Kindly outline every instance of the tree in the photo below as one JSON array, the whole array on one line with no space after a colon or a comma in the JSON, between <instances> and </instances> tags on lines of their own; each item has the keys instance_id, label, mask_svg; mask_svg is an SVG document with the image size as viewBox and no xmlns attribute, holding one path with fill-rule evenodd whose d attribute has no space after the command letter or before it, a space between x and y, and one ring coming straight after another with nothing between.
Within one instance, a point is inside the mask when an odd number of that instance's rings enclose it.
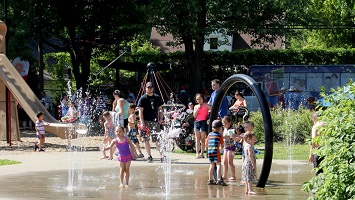
<instances>
[{"instance_id":1,"label":"tree","mask_svg":"<svg viewBox=\"0 0 355 200\"><path fill-rule=\"evenodd\" d=\"M351 0L313 0L308 4L307 8L312 17L304 26L300 27L301 29L297 31L297 35L293 37L290 42L290 48L308 48L312 47L323 48L354 48L355 42L355 2Z\"/></svg>"},{"instance_id":2,"label":"tree","mask_svg":"<svg viewBox=\"0 0 355 200\"><path fill-rule=\"evenodd\" d=\"M137 0L127 1L111 1L107 0L89 1L85 0L71 1L67 0L59 1L50 0L46 1L42 0L19 0L11 4L11 11L17 14L12 16L19 26L24 27L24 31L28 36L27 40L34 38L40 46L42 40L44 44L51 46L58 51L68 52L71 57L71 64L70 69L73 74L77 84L77 88L84 87L85 89L90 73L90 66L91 58L94 53L100 53L104 51L109 51L118 56L120 49L119 45L123 41L130 40L134 35L142 32L150 28L145 21L146 20L144 6L144 1ZM100 50L93 52L93 47Z\"/></svg>"},{"instance_id":3,"label":"tree","mask_svg":"<svg viewBox=\"0 0 355 200\"><path fill-rule=\"evenodd\" d=\"M151 13L151 22L157 29L159 33L163 35L171 33L176 41L173 45L179 45L184 44L185 48L185 53L187 61L186 66L190 71L190 75L193 76L191 92L195 93L200 89L204 66L203 61L203 47L206 40L206 36L211 33L218 32L227 35L233 35L243 33L251 34L255 38L252 44L263 46L265 41L273 43L277 37L284 35L287 27L285 25L286 18L290 23L299 20L294 16L295 12L291 9L286 9L287 2L293 2L286 0L275 1L261 0L202 0L183 0L179 1L169 0L155 0L150 3ZM300 4L291 4L295 7Z\"/></svg>"},{"instance_id":4,"label":"tree","mask_svg":"<svg viewBox=\"0 0 355 200\"><path fill-rule=\"evenodd\" d=\"M94 1L85 1L87 0L73 1L66 0L60 1L45 1L52 9L52 20L57 19L57 23L60 28L59 35L64 44L66 49L70 54L72 62L72 71L77 82L77 88L85 87L90 74L90 62L94 47L98 48L102 51L111 51L118 55L119 53L119 46L121 42L133 37L136 33L146 29L144 14L140 1L110 1L106 0Z\"/></svg>"}]
</instances>

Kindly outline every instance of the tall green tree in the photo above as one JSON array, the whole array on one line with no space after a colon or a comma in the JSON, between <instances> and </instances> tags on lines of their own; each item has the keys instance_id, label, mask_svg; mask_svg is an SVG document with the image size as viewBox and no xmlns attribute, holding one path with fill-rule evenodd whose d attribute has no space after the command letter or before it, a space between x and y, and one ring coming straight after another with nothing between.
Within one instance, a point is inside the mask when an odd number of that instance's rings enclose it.
<instances>
[{"instance_id":1,"label":"tall green tree","mask_svg":"<svg viewBox=\"0 0 355 200\"><path fill-rule=\"evenodd\" d=\"M70 69L73 74L77 84L77 88L85 87L90 74L90 62L94 53L99 53L105 51L109 51L118 56L120 52L119 44L123 41L128 41L134 36L142 31L150 28L146 22L144 1L138 0L125 0L121 1L99 0L95 1L81 0L74 1L66 0L61 1L49 0L18 0L20 1L11 2L10 6L14 14L13 19L25 26L24 31L28 36L27 40L34 39L39 45L42 43L50 46L57 51L68 52L71 57L71 64ZM99 50L93 52L93 47Z\"/></svg>"},{"instance_id":2,"label":"tall green tree","mask_svg":"<svg viewBox=\"0 0 355 200\"><path fill-rule=\"evenodd\" d=\"M303 26L298 28L301 28L294 37L291 37L290 48L335 48L355 48L355 1L351 0L311 0L307 7L308 12L311 13L312 18ZM304 17L301 14L300 17Z\"/></svg>"},{"instance_id":3,"label":"tall green tree","mask_svg":"<svg viewBox=\"0 0 355 200\"><path fill-rule=\"evenodd\" d=\"M139 0L127 1L111 1L107 0L91 1L84 0L74 1L67 0L59 1L50 0L44 2L49 6L52 14L51 20L56 20L57 26L52 28L59 28L58 37L61 38L66 49L70 54L72 62L72 71L77 82L77 88L85 87L90 74L90 61L93 51L93 47L98 48L103 51L112 51L118 56L120 52L119 45L122 41L127 40L146 28L143 6Z\"/></svg>"},{"instance_id":4,"label":"tall green tree","mask_svg":"<svg viewBox=\"0 0 355 200\"><path fill-rule=\"evenodd\" d=\"M153 26L157 27L158 32L163 35L170 33L174 36L175 41L174 45L179 45L184 44L185 48L185 53L187 61L186 66L190 71L191 76L193 76L191 87L192 92L197 92L201 87L201 83L204 65L203 60L203 47L209 34L217 32L224 34L224 36L245 33L252 35L254 37L253 44L262 46L269 42L273 43L278 36L283 36L288 29L284 22L295 23L302 20L294 16L296 12L291 6L295 8L303 4L290 3L295 1L281 0L274 1L264 0L183 0L178 1L170 0L152 0L150 6L151 10L151 21ZM302 0L296 1L304 3Z\"/></svg>"}]
</instances>

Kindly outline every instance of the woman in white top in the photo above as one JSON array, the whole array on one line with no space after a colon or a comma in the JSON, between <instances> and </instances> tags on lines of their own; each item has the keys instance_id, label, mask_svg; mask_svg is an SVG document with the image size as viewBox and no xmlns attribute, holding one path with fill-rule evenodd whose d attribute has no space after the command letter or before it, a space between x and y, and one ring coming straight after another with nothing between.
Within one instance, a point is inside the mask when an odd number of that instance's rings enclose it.
<instances>
[{"instance_id":1,"label":"woman in white top","mask_svg":"<svg viewBox=\"0 0 355 200\"><path fill-rule=\"evenodd\" d=\"M122 127L124 127L124 131L127 132L128 123L129 109L129 102L122 97L122 92L118 90L113 91L113 95L115 99L113 103L112 111L115 112L116 112L114 121L115 125L115 126L119 125Z\"/></svg>"}]
</instances>

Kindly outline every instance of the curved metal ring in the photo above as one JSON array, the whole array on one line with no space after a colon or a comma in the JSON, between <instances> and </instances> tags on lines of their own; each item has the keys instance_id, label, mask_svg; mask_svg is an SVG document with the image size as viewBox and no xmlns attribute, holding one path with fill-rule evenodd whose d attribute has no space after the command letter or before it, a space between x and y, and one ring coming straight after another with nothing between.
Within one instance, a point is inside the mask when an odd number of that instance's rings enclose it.
<instances>
[{"instance_id":1,"label":"curved metal ring","mask_svg":"<svg viewBox=\"0 0 355 200\"><path fill-rule=\"evenodd\" d=\"M209 128L212 124L212 121L218 117L218 112L222 102L222 100L229 89L233 85L238 82L241 82L249 86L255 95L259 103L263 118L264 122L265 146L265 151L263 163L262 168L258 182L256 186L259 187L264 188L268 178L270 171L272 162L273 152L273 134L272 121L270 112L267 101L265 96L256 82L250 77L246 75L242 74L235 74L230 77L226 80L223 83L220 87L215 99L211 113Z\"/></svg>"}]
</instances>

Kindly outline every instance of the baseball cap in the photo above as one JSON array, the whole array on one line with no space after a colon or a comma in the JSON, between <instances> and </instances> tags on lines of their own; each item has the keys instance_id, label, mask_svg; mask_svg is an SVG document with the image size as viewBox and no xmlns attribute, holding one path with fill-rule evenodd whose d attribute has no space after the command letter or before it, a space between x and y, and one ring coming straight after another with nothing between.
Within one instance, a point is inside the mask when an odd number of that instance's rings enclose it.
<instances>
[{"instance_id":1,"label":"baseball cap","mask_svg":"<svg viewBox=\"0 0 355 200\"><path fill-rule=\"evenodd\" d=\"M147 82L146 85L146 87L153 87L153 86L152 82Z\"/></svg>"},{"instance_id":2,"label":"baseball cap","mask_svg":"<svg viewBox=\"0 0 355 200\"><path fill-rule=\"evenodd\" d=\"M218 128L223 126L222 122L219 120L214 120L212 123L212 128Z\"/></svg>"}]
</instances>

